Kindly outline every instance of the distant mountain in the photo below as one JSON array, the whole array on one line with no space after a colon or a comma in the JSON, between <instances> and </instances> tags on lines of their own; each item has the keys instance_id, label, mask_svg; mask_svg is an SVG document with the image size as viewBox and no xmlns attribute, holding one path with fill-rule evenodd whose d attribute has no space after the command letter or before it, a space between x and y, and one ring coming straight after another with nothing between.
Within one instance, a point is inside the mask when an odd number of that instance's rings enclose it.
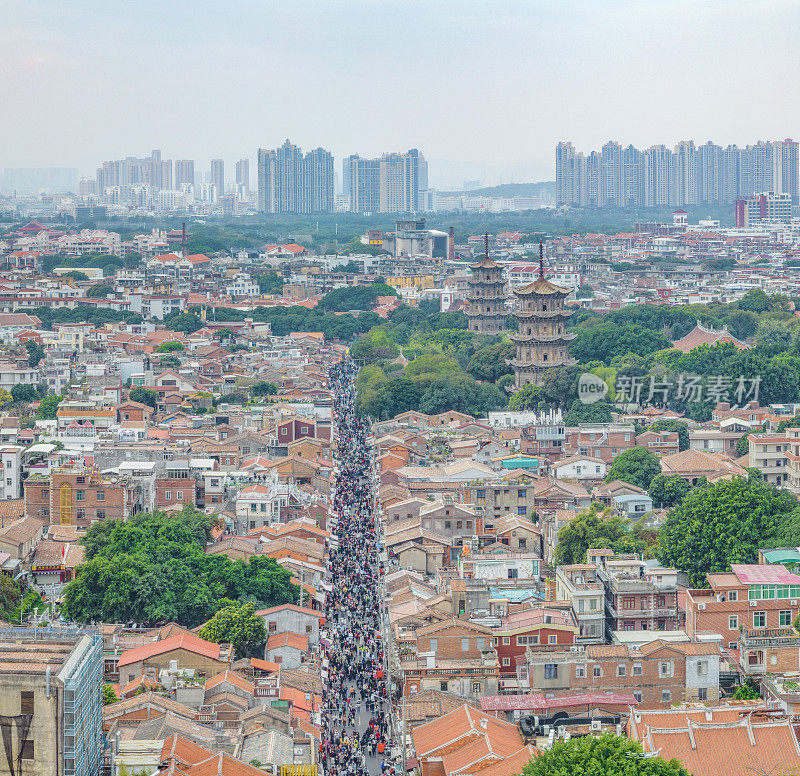
<instances>
[{"instance_id":1,"label":"distant mountain","mask_svg":"<svg viewBox=\"0 0 800 776\"><path fill-rule=\"evenodd\" d=\"M518 196L538 196L544 193L555 198L556 186L555 181L545 181L547 182L505 184L472 190L467 191L437 192L442 196L479 196L511 198Z\"/></svg>"}]
</instances>

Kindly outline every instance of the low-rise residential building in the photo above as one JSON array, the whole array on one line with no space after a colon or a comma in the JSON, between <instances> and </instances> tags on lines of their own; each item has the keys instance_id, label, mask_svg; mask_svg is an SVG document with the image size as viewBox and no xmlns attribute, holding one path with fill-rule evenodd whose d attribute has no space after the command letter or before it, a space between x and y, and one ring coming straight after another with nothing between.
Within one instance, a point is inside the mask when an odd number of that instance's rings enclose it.
<instances>
[{"instance_id":1,"label":"low-rise residential building","mask_svg":"<svg viewBox=\"0 0 800 776\"><path fill-rule=\"evenodd\" d=\"M593 564L576 564L556 567L556 600L570 602L576 618L578 627L577 644L602 644L605 638L606 629L605 620L605 589L598 575L598 568Z\"/></svg>"}]
</instances>

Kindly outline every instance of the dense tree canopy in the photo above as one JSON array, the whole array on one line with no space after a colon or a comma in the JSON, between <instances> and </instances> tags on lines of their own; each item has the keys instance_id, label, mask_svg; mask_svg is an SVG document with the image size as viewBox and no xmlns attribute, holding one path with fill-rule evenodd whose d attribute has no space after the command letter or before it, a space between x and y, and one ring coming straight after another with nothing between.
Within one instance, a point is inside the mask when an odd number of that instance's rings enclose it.
<instances>
[{"instance_id":1,"label":"dense tree canopy","mask_svg":"<svg viewBox=\"0 0 800 776\"><path fill-rule=\"evenodd\" d=\"M675 759L667 761L659 757L643 757L641 745L625 737L607 734L600 736L590 736L574 737L567 741L556 741L551 748L541 752L522 768L522 776L691 776Z\"/></svg>"},{"instance_id":2,"label":"dense tree canopy","mask_svg":"<svg viewBox=\"0 0 800 776\"><path fill-rule=\"evenodd\" d=\"M658 474L651 480L648 491L654 503L657 508L668 507L672 507L681 501L692 488L686 480L678 475L670 475Z\"/></svg>"},{"instance_id":3,"label":"dense tree canopy","mask_svg":"<svg viewBox=\"0 0 800 776\"><path fill-rule=\"evenodd\" d=\"M661 470L659 458L645 448L637 446L623 451L614 458L606 478L607 483L616 480L621 480L647 490L652 480Z\"/></svg>"},{"instance_id":4,"label":"dense tree canopy","mask_svg":"<svg viewBox=\"0 0 800 776\"><path fill-rule=\"evenodd\" d=\"M670 512L659 533L659 558L661 562L688 572L690 584L697 587L706 586L706 573L726 571L732 563L757 563L758 549L786 542L789 547L797 537L798 512L797 501L791 494L764 483L759 477L746 478L734 478L694 489Z\"/></svg>"},{"instance_id":5,"label":"dense tree canopy","mask_svg":"<svg viewBox=\"0 0 800 776\"><path fill-rule=\"evenodd\" d=\"M369 286L352 286L336 289L328 293L319 301L318 306L320 310L329 311L370 310L374 307L378 297L387 296L400 296L395 289L383 283L375 283Z\"/></svg>"},{"instance_id":6,"label":"dense tree canopy","mask_svg":"<svg viewBox=\"0 0 800 776\"><path fill-rule=\"evenodd\" d=\"M83 541L86 551L86 563L78 568L76 579L68 584L64 593L64 607L66 615L77 622L99 621L156 624L171 621L193 627L208 620L221 608L237 602L252 602L261 608L297 601L297 586L292 583L290 574L271 558L256 556L248 561L234 561L223 555L207 555L204 550L215 522L208 516L188 506L180 514L142 513L127 521L107 520L89 528Z\"/></svg>"},{"instance_id":7,"label":"dense tree canopy","mask_svg":"<svg viewBox=\"0 0 800 776\"><path fill-rule=\"evenodd\" d=\"M132 401L147 405L156 410L159 397L157 392L151 389L146 388L142 386L137 386L130 391L129 398Z\"/></svg>"},{"instance_id":8,"label":"dense tree canopy","mask_svg":"<svg viewBox=\"0 0 800 776\"><path fill-rule=\"evenodd\" d=\"M678 435L679 451L683 451L689 449L689 441L688 424L684 421L673 419L660 419L649 425L647 430L657 432L668 432L673 433L677 431Z\"/></svg>"}]
</instances>

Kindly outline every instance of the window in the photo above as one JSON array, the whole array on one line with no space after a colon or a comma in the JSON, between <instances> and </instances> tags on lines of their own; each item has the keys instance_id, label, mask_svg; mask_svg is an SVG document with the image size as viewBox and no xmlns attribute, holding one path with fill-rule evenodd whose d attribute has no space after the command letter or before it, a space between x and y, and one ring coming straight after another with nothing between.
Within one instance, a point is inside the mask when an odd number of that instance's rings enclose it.
<instances>
[{"instance_id":1,"label":"window","mask_svg":"<svg viewBox=\"0 0 800 776\"><path fill-rule=\"evenodd\" d=\"M642 675L642 665L639 663L634 663L632 667L632 676L637 676L641 677Z\"/></svg>"},{"instance_id":2,"label":"window","mask_svg":"<svg viewBox=\"0 0 800 776\"><path fill-rule=\"evenodd\" d=\"M505 666L510 666L510 658L506 657L505 657L503 658L502 659L502 665Z\"/></svg>"},{"instance_id":3,"label":"window","mask_svg":"<svg viewBox=\"0 0 800 776\"><path fill-rule=\"evenodd\" d=\"M469 638L462 638L461 641L461 650L464 651L469 651L470 646L469 645Z\"/></svg>"},{"instance_id":4,"label":"window","mask_svg":"<svg viewBox=\"0 0 800 776\"><path fill-rule=\"evenodd\" d=\"M433 651L434 653L437 649L438 645L438 640L435 638L431 638L429 641L429 651Z\"/></svg>"},{"instance_id":5,"label":"window","mask_svg":"<svg viewBox=\"0 0 800 776\"><path fill-rule=\"evenodd\" d=\"M180 491L176 492L176 499L179 500L183 500L184 498L184 493L183 491Z\"/></svg>"},{"instance_id":6,"label":"window","mask_svg":"<svg viewBox=\"0 0 800 776\"><path fill-rule=\"evenodd\" d=\"M586 674L586 665L580 664L575 666L575 674L576 678L585 678Z\"/></svg>"},{"instance_id":7,"label":"window","mask_svg":"<svg viewBox=\"0 0 800 776\"><path fill-rule=\"evenodd\" d=\"M482 686L480 682L473 682L472 686L472 690L474 695L478 695L481 694L482 690Z\"/></svg>"},{"instance_id":8,"label":"window","mask_svg":"<svg viewBox=\"0 0 800 776\"><path fill-rule=\"evenodd\" d=\"M33 691L20 691L20 713L24 715L27 714L31 715L34 714L34 695Z\"/></svg>"},{"instance_id":9,"label":"window","mask_svg":"<svg viewBox=\"0 0 800 776\"><path fill-rule=\"evenodd\" d=\"M76 508L76 518L79 519L85 519L86 513L85 514L85 509L78 508L77 510Z\"/></svg>"},{"instance_id":10,"label":"window","mask_svg":"<svg viewBox=\"0 0 800 776\"><path fill-rule=\"evenodd\" d=\"M557 635L549 635L548 638L548 643L549 645L553 645L557 644Z\"/></svg>"},{"instance_id":11,"label":"window","mask_svg":"<svg viewBox=\"0 0 800 776\"><path fill-rule=\"evenodd\" d=\"M76 493L76 501L84 501L85 499L85 491L83 490L77 490Z\"/></svg>"},{"instance_id":12,"label":"window","mask_svg":"<svg viewBox=\"0 0 800 776\"><path fill-rule=\"evenodd\" d=\"M626 676L626 665L622 663L619 663L617 669L617 675L618 677L622 677Z\"/></svg>"},{"instance_id":13,"label":"window","mask_svg":"<svg viewBox=\"0 0 800 776\"><path fill-rule=\"evenodd\" d=\"M85 476L79 476L77 477L76 478L76 484L85 484Z\"/></svg>"},{"instance_id":14,"label":"window","mask_svg":"<svg viewBox=\"0 0 800 776\"><path fill-rule=\"evenodd\" d=\"M544 679L556 679L558 675L558 668L557 664L545 664L544 671Z\"/></svg>"},{"instance_id":15,"label":"window","mask_svg":"<svg viewBox=\"0 0 800 776\"><path fill-rule=\"evenodd\" d=\"M594 678L598 678L602 677L602 670L601 666L597 665L596 664L593 668L593 676Z\"/></svg>"},{"instance_id":16,"label":"window","mask_svg":"<svg viewBox=\"0 0 800 776\"><path fill-rule=\"evenodd\" d=\"M779 626L787 626L791 625L792 618L791 616L792 614L791 610L781 610L779 613Z\"/></svg>"},{"instance_id":17,"label":"window","mask_svg":"<svg viewBox=\"0 0 800 776\"><path fill-rule=\"evenodd\" d=\"M446 681L441 681L440 684L440 690L443 692L447 692L448 688L448 682ZM282 430L285 431L285 429Z\"/></svg>"},{"instance_id":18,"label":"window","mask_svg":"<svg viewBox=\"0 0 800 776\"><path fill-rule=\"evenodd\" d=\"M49 489L42 489L41 492L41 497L44 498L49 498Z\"/></svg>"},{"instance_id":19,"label":"window","mask_svg":"<svg viewBox=\"0 0 800 776\"><path fill-rule=\"evenodd\" d=\"M485 498L485 490L483 489L477 489L476 492L476 498L482 499Z\"/></svg>"},{"instance_id":20,"label":"window","mask_svg":"<svg viewBox=\"0 0 800 776\"><path fill-rule=\"evenodd\" d=\"M165 500L169 501L172 500L172 495L171 491L166 491L165 494Z\"/></svg>"},{"instance_id":21,"label":"window","mask_svg":"<svg viewBox=\"0 0 800 776\"><path fill-rule=\"evenodd\" d=\"M97 509L96 512L96 518L99 519L105 519L106 515L106 511L103 509Z\"/></svg>"},{"instance_id":22,"label":"window","mask_svg":"<svg viewBox=\"0 0 800 776\"><path fill-rule=\"evenodd\" d=\"M483 649L485 645L485 641L484 637L479 637L477 638L476 639L476 648L480 650L481 649Z\"/></svg>"},{"instance_id":23,"label":"window","mask_svg":"<svg viewBox=\"0 0 800 776\"><path fill-rule=\"evenodd\" d=\"M699 688L698 691L698 700L702 701L706 701L707 699L707 688Z\"/></svg>"},{"instance_id":24,"label":"window","mask_svg":"<svg viewBox=\"0 0 800 776\"><path fill-rule=\"evenodd\" d=\"M671 691L669 690L662 690L662 703L667 703L671 702Z\"/></svg>"},{"instance_id":25,"label":"window","mask_svg":"<svg viewBox=\"0 0 800 776\"><path fill-rule=\"evenodd\" d=\"M105 500L105 491L103 490L97 490L96 495L96 500L100 502L104 502Z\"/></svg>"},{"instance_id":26,"label":"window","mask_svg":"<svg viewBox=\"0 0 800 776\"><path fill-rule=\"evenodd\" d=\"M518 489L518 498L525 498L526 496L526 490L524 489Z\"/></svg>"},{"instance_id":27,"label":"window","mask_svg":"<svg viewBox=\"0 0 800 776\"><path fill-rule=\"evenodd\" d=\"M526 514L526 508L524 507L518 507L517 509L519 517L520 516L525 516Z\"/></svg>"},{"instance_id":28,"label":"window","mask_svg":"<svg viewBox=\"0 0 800 776\"><path fill-rule=\"evenodd\" d=\"M34 741L29 739L25 739L22 744L21 759L26 760L34 760Z\"/></svg>"},{"instance_id":29,"label":"window","mask_svg":"<svg viewBox=\"0 0 800 776\"><path fill-rule=\"evenodd\" d=\"M729 629L734 630L738 629L738 615L730 615L729 618Z\"/></svg>"},{"instance_id":30,"label":"window","mask_svg":"<svg viewBox=\"0 0 800 776\"><path fill-rule=\"evenodd\" d=\"M707 675L708 671L708 661L700 661L697 665L697 672L698 676L703 676Z\"/></svg>"},{"instance_id":31,"label":"window","mask_svg":"<svg viewBox=\"0 0 800 776\"><path fill-rule=\"evenodd\" d=\"M313 628L311 625L307 625L306 628L306 634L312 634L313 630Z\"/></svg>"},{"instance_id":32,"label":"window","mask_svg":"<svg viewBox=\"0 0 800 776\"><path fill-rule=\"evenodd\" d=\"M760 628L765 627L766 620L766 616L764 611L757 611L753 613L753 628Z\"/></svg>"},{"instance_id":33,"label":"window","mask_svg":"<svg viewBox=\"0 0 800 776\"><path fill-rule=\"evenodd\" d=\"M661 678L674 676L673 675L674 670L672 661L662 661L659 665L659 675Z\"/></svg>"},{"instance_id":34,"label":"window","mask_svg":"<svg viewBox=\"0 0 800 776\"><path fill-rule=\"evenodd\" d=\"M635 700L639 703L643 702L642 701L642 691L636 689L633 693Z\"/></svg>"},{"instance_id":35,"label":"window","mask_svg":"<svg viewBox=\"0 0 800 776\"><path fill-rule=\"evenodd\" d=\"M738 599L738 591L733 590L735 591L729 591L728 594L728 600L731 601L737 601Z\"/></svg>"},{"instance_id":36,"label":"window","mask_svg":"<svg viewBox=\"0 0 800 776\"><path fill-rule=\"evenodd\" d=\"M510 645L511 641L511 638L509 637L503 637L502 642L503 646Z\"/></svg>"}]
</instances>

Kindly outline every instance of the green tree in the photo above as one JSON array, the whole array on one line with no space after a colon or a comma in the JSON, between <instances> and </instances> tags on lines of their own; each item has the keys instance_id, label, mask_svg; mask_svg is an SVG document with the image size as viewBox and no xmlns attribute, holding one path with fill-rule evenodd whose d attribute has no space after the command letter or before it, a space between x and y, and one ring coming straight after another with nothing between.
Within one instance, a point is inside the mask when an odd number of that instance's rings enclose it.
<instances>
[{"instance_id":1,"label":"green tree","mask_svg":"<svg viewBox=\"0 0 800 776\"><path fill-rule=\"evenodd\" d=\"M130 391L128 398L132 401L148 405L154 410L156 409L159 397L159 394L155 391L141 386L137 386Z\"/></svg>"},{"instance_id":2,"label":"green tree","mask_svg":"<svg viewBox=\"0 0 800 776\"><path fill-rule=\"evenodd\" d=\"M513 374L513 370L507 362L514 357L516 347L512 341L505 341L486 346L476 351L469 360L466 369L475 379L486 381L495 382L503 376L509 374Z\"/></svg>"},{"instance_id":3,"label":"green tree","mask_svg":"<svg viewBox=\"0 0 800 776\"><path fill-rule=\"evenodd\" d=\"M31 367L36 367L45 356L45 351L43 347L33 339L26 340L25 346L28 354L29 363Z\"/></svg>"},{"instance_id":4,"label":"green tree","mask_svg":"<svg viewBox=\"0 0 800 776\"><path fill-rule=\"evenodd\" d=\"M642 356L670 347L672 342L663 334L635 324L620 326L610 323L604 323L596 327L578 330L577 335L570 348L571 355L583 363L597 360L609 365L614 356L623 356L630 353Z\"/></svg>"},{"instance_id":5,"label":"green tree","mask_svg":"<svg viewBox=\"0 0 800 776\"><path fill-rule=\"evenodd\" d=\"M259 290L261 294L282 295L283 291L283 278L274 271L270 271L256 276L256 281L259 286Z\"/></svg>"},{"instance_id":6,"label":"green tree","mask_svg":"<svg viewBox=\"0 0 800 776\"><path fill-rule=\"evenodd\" d=\"M733 700L756 700L761 698L760 693L758 688L752 680L748 680L737 687L733 694Z\"/></svg>"},{"instance_id":7,"label":"green tree","mask_svg":"<svg viewBox=\"0 0 800 776\"><path fill-rule=\"evenodd\" d=\"M198 315L189 313L176 313L166 317L163 322L165 326L174 331L179 331L188 334L194 333L203 327L204 323Z\"/></svg>"},{"instance_id":8,"label":"green tree","mask_svg":"<svg viewBox=\"0 0 800 776\"><path fill-rule=\"evenodd\" d=\"M586 551L590 548L615 548L621 540L629 535L630 527L627 520L599 502L593 502L589 508L583 510L559 530L555 555L558 565L582 563L586 562Z\"/></svg>"},{"instance_id":9,"label":"green tree","mask_svg":"<svg viewBox=\"0 0 800 776\"><path fill-rule=\"evenodd\" d=\"M257 396L276 395L278 392L278 387L273 383L265 381L258 381L250 387L250 391L253 396Z\"/></svg>"},{"instance_id":10,"label":"green tree","mask_svg":"<svg viewBox=\"0 0 800 776\"><path fill-rule=\"evenodd\" d=\"M106 283L96 283L87 290L86 295L89 298L104 298L110 294L114 294L114 288L110 285Z\"/></svg>"},{"instance_id":11,"label":"green tree","mask_svg":"<svg viewBox=\"0 0 800 776\"><path fill-rule=\"evenodd\" d=\"M661 562L688 572L690 584L695 587L706 586L706 574L726 571L732 563L757 563L758 548L771 546L778 541L783 529L788 528L789 518L797 509L796 499L786 491L779 490L755 477L739 477L692 490L670 513L660 529L658 555Z\"/></svg>"},{"instance_id":12,"label":"green tree","mask_svg":"<svg viewBox=\"0 0 800 776\"><path fill-rule=\"evenodd\" d=\"M687 481L678 475L673 475L667 476L663 474L658 474L651 480L648 491L655 505L659 507L671 507L679 503L692 488Z\"/></svg>"},{"instance_id":13,"label":"green tree","mask_svg":"<svg viewBox=\"0 0 800 776\"><path fill-rule=\"evenodd\" d=\"M654 477L661 472L659 457L642 447L637 446L623 451L614 459L606 477L607 483L616 480L621 480L647 490Z\"/></svg>"},{"instance_id":14,"label":"green tree","mask_svg":"<svg viewBox=\"0 0 800 776\"><path fill-rule=\"evenodd\" d=\"M205 622L222 607L237 603L252 603L265 608L297 600L298 590L289 573L272 558L257 555L246 562L205 553L216 520L187 505L180 514L140 513L126 521L116 520L102 521L88 530L83 541L86 551L86 562L78 568L76 578L65 587L62 608L66 616L78 622L101 621L133 621L150 625L171 620L191 628Z\"/></svg>"},{"instance_id":15,"label":"green tree","mask_svg":"<svg viewBox=\"0 0 800 776\"><path fill-rule=\"evenodd\" d=\"M266 641L266 630L263 618L255 614L255 607L251 602L238 606L227 606L219 610L203 627L199 632L199 636L204 639L216 643L232 643L236 651L240 657L256 656L263 653L263 647Z\"/></svg>"},{"instance_id":16,"label":"green tree","mask_svg":"<svg viewBox=\"0 0 800 776\"><path fill-rule=\"evenodd\" d=\"M679 451L683 451L689 449L689 440L688 425L686 422L675 419L660 419L648 426L647 430L658 432L678 432Z\"/></svg>"},{"instance_id":17,"label":"green tree","mask_svg":"<svg viewBox=\"0 0 800 776\"><path fill-rule=\"evenodd\" d=\"M691 776L676 759L666 761L660 757L642 756L643 750L640 744L627 738L606 733L601 736L584 736L564 741L556 741L550 749L544 750L523 767L522 776Z\"/></svg>"},{"instance_id":18,"label":"green tree","mask_svg":"<svg viewBox=\"0 0 800 776\"><path fill-rule=\"evenodd\" d=\"M103 706L112 704L118 702L119 699L116 694L114 690L112 684L103 684L102 691L102 702Z\"/></svg>"},{"instance_id":19,"label":"green tree","mask_svg":"<svg viewBox=\"0 0 800 776\"><path fill-rule=\"evenodd\" d=\"M612 420L611 405L603 401L587 404L576 399L573 403L569 411L564 418L564 424L567 426L577 426L583 423L610 423Z\"/></svg>"},{"instance_id":20,"label":"green tree","mask_svg":"<svg viewBox=\"0 0 800 776\"><path fill-rule=\"evenodd\" d=\"M71 270L71 271L63 273L61 277L69 277L76 281L86 281L90 280L89 276L85 273L80 271L75 270Z\"/></svg>"},{"instance_id":21,"label":"green tree","mask_svg":"<svg viewBox=\"0 0 800 776\"><path fill-rule=\"evenodd\" d=\"M63 399L62 396L55 394L48 394L41 399L36 414L37 419L44 420L44 419L55 420L57 417L57 409Z\"/></svg>"},{"instance_id":22,"label":"green tree","mask_svg":"<svg viewBox=\"0 0 800 776\"><path fill-rule=\"evenodd\" d=\"M10 392L15 402L20 403L30 403L39 399L39 391L32 385L19 383L13 386Z\"/></svg>"},{"instance_id":23,"label":"green tree","mask_svg":"<svg viewBox=\"0 0 800 776\"><path fill-rule=\"evenodd\" d=\"M6 574L0 574L0 617L6 621L10 620L10 613L15 609L19 612L21 590L18 582Z\"/></svg>"},{"instance_id":24,"label":"green tree","mask_svg":"<svg viewBox=\"0 0 800 776\"><path fill-rule=\"evenodd\" d=\"M544 399L544 391L542 387L534 384L526 384L513 394L509 401L509 409L517 411L526 410L536 410Z\"/></svg>"},{"instance_id":25,"label":"green tree","mask_svg":"<svg viewBox=\"0 0 800 776\"><path fill-rule=\"evenodd\" d=\"M168 353L181 352L185 350L185 347L182 343L174 341L167 341L160 344L157 348L155 353Z\"/></svg>"}]
</instances>

